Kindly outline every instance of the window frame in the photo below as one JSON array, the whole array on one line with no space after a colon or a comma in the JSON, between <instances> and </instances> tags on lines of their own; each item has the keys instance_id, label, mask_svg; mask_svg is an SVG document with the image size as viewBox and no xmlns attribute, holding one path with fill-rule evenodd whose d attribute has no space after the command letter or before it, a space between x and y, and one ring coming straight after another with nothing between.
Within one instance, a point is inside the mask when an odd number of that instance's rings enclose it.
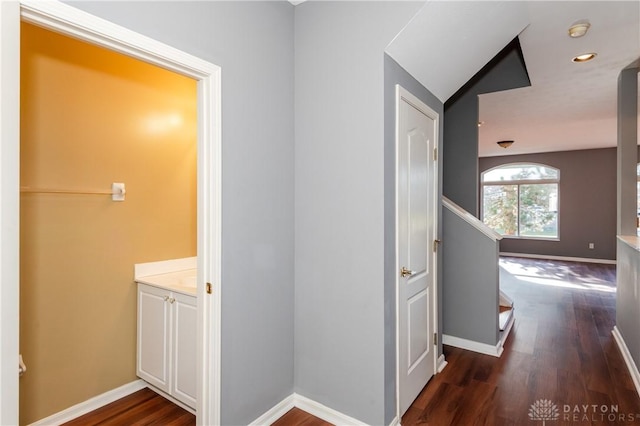
<instances>
[{"instance_id":1,"label":"window frame","mask_svg":"<svg viewBox=\"0 0 640 426\"><path fill-rule=\"evenodd\" d=\"M508 235L500 234L503 238L521 240L556 241L560 241L560 185L561 173L560 169L543 163L529 162L514 162L498 165L487 169L480 173L480 219L484 224L484 186L500 186L513 185L517 186L518 196L517 204L518 212L517 235ZM520 213L521 209L520 200L520 185L531 185L534 184L557 184L556 217L557 231L555 237L529 236L524 236L520 235ZM485 182L483 177L491 171L510 166L537 166L555 170L557 173L557 178L551 179L515 179Z\"/></svg>"}]
</instances>

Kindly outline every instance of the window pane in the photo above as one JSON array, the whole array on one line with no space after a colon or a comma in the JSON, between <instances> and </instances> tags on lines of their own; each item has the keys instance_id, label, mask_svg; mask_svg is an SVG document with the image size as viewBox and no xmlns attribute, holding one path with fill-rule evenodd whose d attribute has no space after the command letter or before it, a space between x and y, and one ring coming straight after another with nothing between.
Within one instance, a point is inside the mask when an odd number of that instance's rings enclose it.
<instances>
[{"instance_id":1,"label":"window pane","mask_svg":"<svg viewBox=\"0 0 640 426\"><path fill-rule=\"evenodd\" d=\"M557 184L531 184L527 185L520 185L520 235L522 236L554 238L558 236L557 227L557 198L558 188Z\"/></svg>"},{"instance_id":2,"label":"window pane","mask_svg":"<svg viewBox=\"0 0 640 426\"><path fill-rule=\"evenodd\" d=\"M530 180L553 179L559 179L559 173L558 169L541 165L531 164L512 164L493 169L482 174L482 182L495 182L515 180Z\"/></svg>"},{"instance_id":3,"label":"window pane","mask_svg":"<svg viewBox=\"0 0 640 426\"><path fill-rule=\"evenodd\" d=\"M483 220L486 225L503 235L517 235L518 223L517 225L518 193L518 185L485 185L483 191Z\"/></svg>"}]
</instances>

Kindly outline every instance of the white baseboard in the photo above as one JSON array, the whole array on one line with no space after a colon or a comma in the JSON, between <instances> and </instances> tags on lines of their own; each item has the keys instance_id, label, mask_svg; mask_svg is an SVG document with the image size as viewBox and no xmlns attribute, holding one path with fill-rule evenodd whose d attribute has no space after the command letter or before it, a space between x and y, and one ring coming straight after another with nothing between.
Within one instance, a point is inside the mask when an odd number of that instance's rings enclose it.
<instances>
[{"instance_id":1,"label":"white baseboard","mask_svg":"<svg viewBox=\"0 0 640 426\"><path fill-rule=\"evenodd\" d=\"M438 359L437 362L437 366L436 370L438 374L439 373L443 371L444 369L448 364L448 363L445 359L445 358L444 354L441 354Z\"/></svg>"},{"instance_id":2,"label":"white baseboard","mask_svg":"<svg viewBox=\"0 0 640 426\"><path fill-rule=\"evenodd\" d=\"M290 410L295 407L323 420L338 426L366 426L366 424L345 414L339 412L322 404L296 393L294 393L284 399L255 420L249 426L269 426L275 422ZM391 422L390 426L397 426L400 424L397 417Z\"/></svg>"},{"instance_id":3,"label":"white baseboard","mask_svg":"<svg viewBox=\"0 0 640 426\"><path fill-rule=\"evenodd\" d=\"M504 329L501 333L501 337L499 343L498 341L498 346L499 344L501 348L503 348L504 344L510 333L515 322L515 313L516 312L512 311L512 314ZM502 352L502 349L501 350L500 352Z\"/></svg>"},{"instance_id":4,"label":"white baseboard","mask_svg":"<svg viewBox=\"0 0 640 426\"><path fill-rule=\"evenodd\" d=\"M101 407L122 398L146 387L147 383L142 380L136 380L136 381L126 384L85 401L31 424L33 426L47 426L58 425L72 420Z\"/></svg>"},{"instance_id":5,"label":"white baseboard","mask_svg":"<svg viewBox=\"0 0 640 426\"><path fill-rule=\"evenodd\" d=\"M521 253L503 252L498 253L500 256L515 257L525 258L554 260L563 261L568 261L589 263L610 264L616 265L616 260L592 258L572 257L563 256L545 255L531 254Z\"/></svg>"},{"instance_id":6,"label":"white baseboard","mask_svg":"<svg viewBox=\"0 0 640 426\"><path fill-rule=\"evenodd\" d=\"M443 335L443 344L483 354L499 357L503 351L503 340L499 341L495 346L488 344L474 341L444 334Z\"/></svg>"},{"instance_id":7,"label":"white baseboard","mask_svg":"<svg viewBox=\"0 0 640 426\"><path fill-rule=\"evenodd\" d=\"M294 395L296 394L291 394L266 412L255 420L249 424L252 426L267 426L272 424L285 414L295 406L294 401Z\"/></svg>"},{"instance_id":8,"label":"white baseboard","mask_svg":"<svg viewBox=\"0 0 640 426\"><path fill-rule=\"evenodd\" d=\"M612 333L615 340L623 358L633 381L636 391L640 396L640 373L625 342L623 337L620 332L616 325L613 327Z\"/></svg>"},{"instance_id":9,"label":"white baseboard","mask_svg":"<svg viewBox=\"0 0 640 426\"><path fill-rule=\"evenodd\" d=\"M345 414L339 412L322 404L301 395L294 393L293 396L294 403L296 407L323 420L338 426L365 426L366 424Z\"/></svg>"},{"instance_id":10,"label":"white baseboard","mask_svg":"<svg viewBox=\"0 0 640 426\"><path fill-rule=\"evenodd\" d=\"M390 426L400 426L399 418L397 416L395 417L394 418L389 425Z\"/></svg>"}]
</instances>

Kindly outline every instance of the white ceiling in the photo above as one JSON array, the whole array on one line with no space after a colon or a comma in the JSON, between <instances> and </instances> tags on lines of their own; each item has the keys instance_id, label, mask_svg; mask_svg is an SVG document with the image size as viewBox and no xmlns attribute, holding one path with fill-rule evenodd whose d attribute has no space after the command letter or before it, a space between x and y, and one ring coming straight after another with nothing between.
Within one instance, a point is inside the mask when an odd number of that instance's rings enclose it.
<instances>
[{"instance_id":1,"label":"white ceiling","mask_svg":"<svg viewBox=\"0 0 640 426\"><path fill-rule=\"evenodd\" d=\"M450 97L518 34L532 85L528 87L481 95L479 99L479 120L484 122L479 131L479 156L489 156L610 147L617 145L617 78L622 69L640 58L640 1L537 1L447 1L429 0L412 20L388 46L386 52L443 102ZM573 39L568 36L568 28L578 20L590 21L591 27L585 37ZM573 63L570 58L585 52L595 52L599 55L590 63ZM495 143L500 140L515 140L509 149L501 148ZM295 5L305 0L289 0Z\"/></svg>"},{"instance_id":2,"label":"white ceiling","mask_svg":"<svg viewBox=\"0 0 640 426\"><path fill-rule=\"evenodd\" d=\"M617 144L617 78L622 69L640 57L640 2L636 1L476 1L429 1L387 48L389 54L441 100L445 101L518 34L532 86L480 96L479 120L485 122L479 130L479 156L487 156L610 147ZM574 22L586 19L592 24L589 32L583 38L573 39L568 36L568 29ZM599 55L589 63L572 63L571 58L584 52L595 52ZM514 144L507 150L495 144L500 140L515 140Z\"/></svg>"},{"instance_id":3,"label":"white ceiling","mask_svg":"<svg viewBox=\"0 0 640 426\"><path fill-rule=\"evenodd\" d=\"M455 93L470 79L494 56L499 52L523 30L528 23L526 3L522 2L452 1L428 1L412 20L386 48L386 52L443 102Z\"/></svg>"},{"instance_id":4,"label":"white ceiling","mask_svg":"<svg viewBox=\"0 0 640 426\"><path fill-rule=\"evenodd\" d=\"M529 1L527 5L530 24L519 36L532 86L480 96L480 120L485 122L479 129L479 156L486 156L610 147L617 145L617 79L621 70L640 57L640 2L583 1L549 2ZM592 25L585 37L572 39L567 34L568 28L575 22L586 18ZM571 58L584 52L597 52L598 56L592 61L585 63L572 63ZM495 142L505 139L514 140L514 144L508 149L499 148Z\"/></svg>"}]
</instances>

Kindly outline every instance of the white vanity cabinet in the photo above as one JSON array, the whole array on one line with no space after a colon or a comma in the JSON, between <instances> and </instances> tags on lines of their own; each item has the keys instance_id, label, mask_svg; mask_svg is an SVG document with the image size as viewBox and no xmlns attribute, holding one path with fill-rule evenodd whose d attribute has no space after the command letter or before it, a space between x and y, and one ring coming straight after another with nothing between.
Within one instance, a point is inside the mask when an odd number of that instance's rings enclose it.
<instances>
[{"instance_id":1,"label":"white vanity cabinet","mask_svg":"<svg viewBox=\"0 0 640 426\"><path fill-rule=\"evenodd\" d=\"M197 388L196 365L196 297L154 286L138 283L137 346L137 375L144 380L190 407L195 409Z\"/></svg>"}]
</instances>

